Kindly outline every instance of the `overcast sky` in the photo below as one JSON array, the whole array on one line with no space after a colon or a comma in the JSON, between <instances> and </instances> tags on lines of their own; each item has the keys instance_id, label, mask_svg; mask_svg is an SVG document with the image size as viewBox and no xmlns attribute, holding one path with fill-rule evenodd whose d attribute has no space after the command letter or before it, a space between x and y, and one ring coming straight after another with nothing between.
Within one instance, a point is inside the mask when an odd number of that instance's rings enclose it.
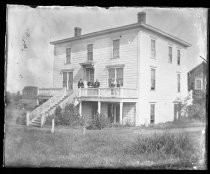
<instances>
[{"instance_id":1,"label":"overcast sky","mask_svg":"<svg viewBox=\"0 0 210 174\"><path fill-rule=\"evenodd\" d=\"M73 36L74 27L82 27L82 34L130 24L137 22L137 13L144 10L146 13L146 23L162 30L181 39L193 45L188 50L188 60L189 58L188 70L190 70L203 60L198 56L201 56L206 59L207 25L207 9L171 8L136 8L118 7L106 9L98 7L39 7L35 9L25 6L13 6L9 5L7 9L7 39L8 43L7 62L7 90L13 92L24 89L24 86L52 87L53 50L53 46L48 42Z\"/></svg>"}]
</instances>

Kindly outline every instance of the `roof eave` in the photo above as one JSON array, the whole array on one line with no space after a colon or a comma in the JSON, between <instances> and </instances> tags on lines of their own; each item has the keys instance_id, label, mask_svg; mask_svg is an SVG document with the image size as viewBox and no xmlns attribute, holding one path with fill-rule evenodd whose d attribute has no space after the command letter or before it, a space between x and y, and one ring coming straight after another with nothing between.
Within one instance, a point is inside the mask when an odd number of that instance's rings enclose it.
<instances>
[{"instance_id":1,"label":"roof eave","mask_svg":"<svg viewBox=\"0 0 210 174\"><path fill-rule=\"evenodd\" d=\"M192 46L192 45L182 40L164 32L158 29L146 24L142 24L136 23L137 24L133 24L120 27L116 28L109 29L100 31L87 34L81 36L68 38L66 39L59 40L55 41L49 43L53 45L54 45L66 42L73 41L81 39L86 39L84 38L92 37L96 36L110 33L122 30L131 29L139 27L142 27L149 30L166 37L186 47L188 47Z\"/></svg>"}]
</instances>

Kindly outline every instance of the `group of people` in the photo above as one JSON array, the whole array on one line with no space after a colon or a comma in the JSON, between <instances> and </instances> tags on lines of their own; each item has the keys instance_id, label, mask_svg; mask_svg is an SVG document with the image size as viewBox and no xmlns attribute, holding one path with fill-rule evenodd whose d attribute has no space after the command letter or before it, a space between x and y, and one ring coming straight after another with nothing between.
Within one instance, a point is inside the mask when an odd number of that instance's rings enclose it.
<instances>
[{"instance_id":1,"label":"group of people","mask_svg":"<svg viewBox=\"0 0 210 174\"><path fill-rule=\"evenodd\" d=\"M100 83L96 78L96 82L95 80L94 84L92 80L87 83L86 84L86 80L84 83L82 79L80 79L78 83L78 88L88 88L86 87L91 88L99 88L100 87Z\"/></svg>"}]
</instances>

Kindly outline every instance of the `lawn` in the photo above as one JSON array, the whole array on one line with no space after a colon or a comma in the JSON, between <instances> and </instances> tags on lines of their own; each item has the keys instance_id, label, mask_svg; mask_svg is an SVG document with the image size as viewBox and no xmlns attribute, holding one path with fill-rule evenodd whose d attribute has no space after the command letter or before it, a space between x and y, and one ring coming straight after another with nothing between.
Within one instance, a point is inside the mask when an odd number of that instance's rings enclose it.
<instances>
[{"instance_id":1,"label":"lawn","mask_svg":"<svg viewBox=\"0 0 210 174\"><path fill-rule=\"evenodd\" d=\"M139 150L139 147L153 147L148 145L152 142L155 143L160 140L160 141L164 142L162 137L157 134L150 133L150 135L138 133L134 133L131 129L120 128L116 129L92 130L87 130L84 136L81 129L76 129L56 130L54 134L51 133L49 129L41 129L22 127L9 127L6 127L5 150L5 157L4 161L6 166L10 166L47 167L72 167L95 168L99 167L120 168L134 167L141 168L174 168L193 169L193 167L203 160L202 151L205 143L201 143L201 132L186 132L182 134L178 133L171 133L173 136L169 135L171 137L172 141L165 141L168 142L173 142L174 135L178 137L175 142L180 144L187 152L183 151L181 156L177 156L177 155L154 150L144 151ZM179 141L183 139L183 143ZM165 138L165 134L161 134L163 135ZM166 140L168 136L166 135Z\"/></svg>"}]
</instances>

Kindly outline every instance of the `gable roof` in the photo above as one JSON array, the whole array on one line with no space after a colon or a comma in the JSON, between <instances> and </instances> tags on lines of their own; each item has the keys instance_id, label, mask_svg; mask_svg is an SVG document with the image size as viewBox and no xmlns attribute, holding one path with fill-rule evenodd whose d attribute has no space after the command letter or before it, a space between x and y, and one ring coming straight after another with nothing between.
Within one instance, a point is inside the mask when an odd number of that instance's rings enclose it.
<instances>
[{"instance_id":1,"label":"gable roof","mask_svg":"<svg viewBox=\"0 0 210 174\"><path fill-rule=\"evenodd\" d=\"M55 41L50 42L50 44L54 45L66 42L78 40L85 39L91 37L100 36L98 35L103 35L115 32L126 30L138 28L143 28L150 31L158 34L169 39L182 45L186 47L190 47L192 45L182 40L167 33L161 30L144 23L135 23L133 24L127 25L119 27L113 28L108 29L95 32L90 33L75 37L68 38Z\"/></svg>"},{"instance_id":2,"label":"gable roof","mask_svg":"<svg viewBox=\"0 0 210 174\"><path fill-rule=\"evenodd\" d=\"M188 72L190 74L194 72L194 71L198 69L202 69L204 73L205 71L206 73L207 67L207 63L203 61L203 62L198 65Z\"/></svg>"}]
</instances>

